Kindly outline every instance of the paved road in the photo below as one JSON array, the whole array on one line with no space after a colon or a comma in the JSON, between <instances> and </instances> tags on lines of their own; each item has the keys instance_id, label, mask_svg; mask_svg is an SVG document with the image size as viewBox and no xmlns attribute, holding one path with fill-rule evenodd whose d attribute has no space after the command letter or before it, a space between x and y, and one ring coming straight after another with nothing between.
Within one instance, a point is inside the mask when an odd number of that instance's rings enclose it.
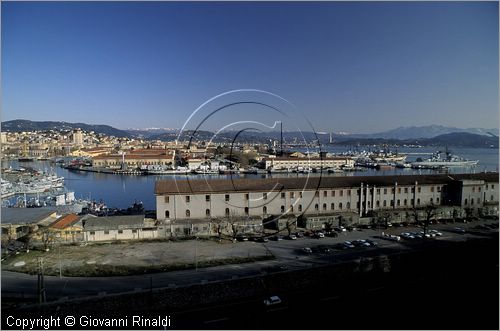
<instances>
[{"instance_id":1,"label":"paved road","mask_svg":"<svg viewBox=\"0 0 500 331\"><path fill-rule=\"evenodd\" d=\"M46 291L48 300L52 300L65 297L70 298L146 290L153 288L161 288L190 285L258 275L271 270L278 270L278 266L285 266L289 270L304 268L330 263L338 263L362 257L376 256L410 249L415 249L435 240L443 241L447 240L460 241L482 236L492 232L498 233L498 229L488 230L473 230L477 225L482 224L498 223L498 221L482 220L464 224L438 224L430 227L442 232L444 236L429 239L395 242L377 239L378 247L360 248L345 251L334 250L329 253L316 253L308 255L299 252L302 247L334 246L346 240L365 239L373 239L383 232L394 234L411 231L420 231L420 228L391 228L387 230L368 230L348 232L343 232L336 238L327 237L322 239L302 238L294 240L270 241L266 243L246 242L238 243L242 245L265 245L277 259L244 264L214 267L135 276L109 277L63 277L45 276ZM36 297L37 285L37 276L29 275L7 271L2 271L2 297ZM458 226L473 233L460 234L453 232L452 228Z\"/></svg>"}]
</instances>

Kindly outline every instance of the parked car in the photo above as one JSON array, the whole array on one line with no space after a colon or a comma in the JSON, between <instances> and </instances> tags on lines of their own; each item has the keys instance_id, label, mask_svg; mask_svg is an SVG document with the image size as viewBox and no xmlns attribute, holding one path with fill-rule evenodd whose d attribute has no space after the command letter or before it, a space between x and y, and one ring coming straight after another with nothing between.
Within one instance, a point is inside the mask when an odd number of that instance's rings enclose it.
<instances>
[{"instance_id":1,"label":"parked car","mask_svg":"<svg viewBox=\"0 0 500 331\"><path fill-rule=\"evenodd\" d=\"M357 240L352 241L352 244L357 247L368 247L371 245L365 241L367 240L359 239Z\"/></svg>"},{"instance_id":2,"label":"parked car","mask_svg":"<svg viewBox=\"0 0 500 331\"><path fill-rule=\"evenodd\" d=\"M405 232L404 232L400 234L401 237L405 239L415 239L415 235L414 237L411 233Z\"/></svg>"},{"instance_id":3,"label":"parked car","mask_svg":"<svg viewBox=\"0 0 500 331\"><path fill-rule=\"evenodd\" d=\"M255 240L258 242L264 243L270 241L265 237L259 237Z\"/></svg>"},{"instance_id":4,"label":"parked car","mask_svg":"<svg viewBox=\"0 0 500 331\"><path fill-rule=\"evenodd\" d=\"M264 304L267 306L270 306L280 304L282 302L280 298L277 296L272 296L267 299L264 300Z\"/></svg>"},{"instance_id":5,"label":"parked car","mask_svg":"<svg viewBox=\"0 0 500 331\"><path fill-rule=\"evenodd\" d=\"M302 251L308 254L312 254L313 253L311 248L309 247L306 247L302 248Z\"/></svg>"},{"instance_id":6,"label":"parked car","mask_svg":"<svg viewBox=\"0 0 500 331\"><path fill-rule=\"evenodd\" d=\"M248 241L248 237L243 235L238 235L236 238L237 240L241 242L246 241Z\"/></svg>"},{"instance_id":7,"label":"parked car","mask_svg":"<svg viewBox=\"0 0 500 331\"><path fill-rule=\"evenodd\" d=\"M297 240L297 237L293 234L290 235L285 237L285 239L290 240Z\"/></svg>"},{"instance_id":8,"label":"parked car","mask_svg":"<svg viewBox=\"0 0 500 331\"><path fill-rule=\"evenodd\" d=\"M320 239L318 238L323 238L326 236L321 232L317 232L316 234L315 232L314 238Z\"/></svg>"},{"instance_id":9,"label":"parked car","mask_svg":"<svg viewBox=\"0 0 500 331\"><path fill-rule=\"evenodd\" d=\"M458 227L454 227L452 230L457 233L464 234L466 233L465 229Z\"/></svg>"},{"instance_id":10,"label":"parked car","mask_svg":"<svg viewBox=\"0 0 500 331\"><path fill-rule=\"evenodd\" d=\"M444 235L442 233L438 231L433 229L433 230L428 231L436 236L440 236Z\"/></svg>"},{"instance_id":11,"label":"parked car","mask_svg":"<svg viewBox=\"0 0 500 331\"><path fill-rule=\"evenodd\" d=\"M342 248L345 249L350 249L355 248L355 247L352 242L348 241L345 241L343 244Z\"/></svg>"}]
</instances>

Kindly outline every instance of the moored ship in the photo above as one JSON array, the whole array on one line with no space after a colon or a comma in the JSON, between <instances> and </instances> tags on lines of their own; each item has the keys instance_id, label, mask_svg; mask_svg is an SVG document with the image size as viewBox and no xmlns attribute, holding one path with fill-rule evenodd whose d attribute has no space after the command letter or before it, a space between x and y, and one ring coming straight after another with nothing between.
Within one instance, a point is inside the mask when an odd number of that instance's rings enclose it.
<instances>
[{"instance_id":1,"label":"moored ship","mask_svg":"<svg viewBox=\"0 0 500 331\"><path fill-rule=\"evenodd\" d=\"M477 165L479 161L477 160L468 160L455 155L453 155L446 150L445 153L446 156L443 159L441 156L441 151L434 153L429 159L423 160L419 158L411 164L413 168L426 168L449 167L468 167Z\"/></svg>"}]
</instances>

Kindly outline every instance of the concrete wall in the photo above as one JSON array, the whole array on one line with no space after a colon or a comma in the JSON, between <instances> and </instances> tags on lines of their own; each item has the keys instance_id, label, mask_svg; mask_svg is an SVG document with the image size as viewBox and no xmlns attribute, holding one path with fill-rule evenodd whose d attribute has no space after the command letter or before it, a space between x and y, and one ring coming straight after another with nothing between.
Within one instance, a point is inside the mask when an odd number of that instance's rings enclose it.
<instances>
[{"instance_id":1,"label":"concrete wall","mask_svg":"<svg viewBox=\"0 0 500 331\"><path fill-rule=\"evenodd\" d=\"M105 231L106 230L98 230L92 231L86 230L84 233L84 241L102 241L123 240L146 239L153 239L158 237L158 230L155 228L146 229L127 229L117 230L117 229Z\"/></svg>"}]
</instances>

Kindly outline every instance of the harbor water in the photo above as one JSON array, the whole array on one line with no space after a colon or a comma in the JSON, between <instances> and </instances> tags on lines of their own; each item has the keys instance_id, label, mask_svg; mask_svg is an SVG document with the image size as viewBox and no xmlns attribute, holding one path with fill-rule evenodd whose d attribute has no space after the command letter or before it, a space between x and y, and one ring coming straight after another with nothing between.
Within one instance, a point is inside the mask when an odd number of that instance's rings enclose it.
<instances>
[{"instance_id":1,"label":"harbor water","mask_svg":"<svg viewBox=\"0 0 500 331\"><path fill-rule=\"evenodd\" d=\"M23 162L2 160L2 168L9 168L29 167L50 173L54 172L59 176L65 177L65 187L69 190L75 192L75 198L80 199L103 200L108 207L127 208L135 202L142 201L146 210L155 210L154 184L158 179L176 180L212 178L226 179L246 177L247 178L276 177L321 176L348 176L373 175L429 174L440 172L433 170L402 169L394 168L386 170L365 169L365 171L356 171L330 174L326 173L314 173L308 174L286 173L260 174L206 175L201 174L195 175L152 175L148 176L134 175L121 175L67 170L49 161ZM479 164L475 167L463 168L450 168L449 173L465 173L489 171L498 171L499 161L499 154L498 149L477 148L453 148L451 153L470 160L479 160ZM427 158L439 148L399 148L397 152L409 155L405 161L411 162L419 158ZM328 152L341 153L354 149L347 147L327 147L321 149ZM440 150L444 151L444 147Z\"/></svg>"}]
</instances>

